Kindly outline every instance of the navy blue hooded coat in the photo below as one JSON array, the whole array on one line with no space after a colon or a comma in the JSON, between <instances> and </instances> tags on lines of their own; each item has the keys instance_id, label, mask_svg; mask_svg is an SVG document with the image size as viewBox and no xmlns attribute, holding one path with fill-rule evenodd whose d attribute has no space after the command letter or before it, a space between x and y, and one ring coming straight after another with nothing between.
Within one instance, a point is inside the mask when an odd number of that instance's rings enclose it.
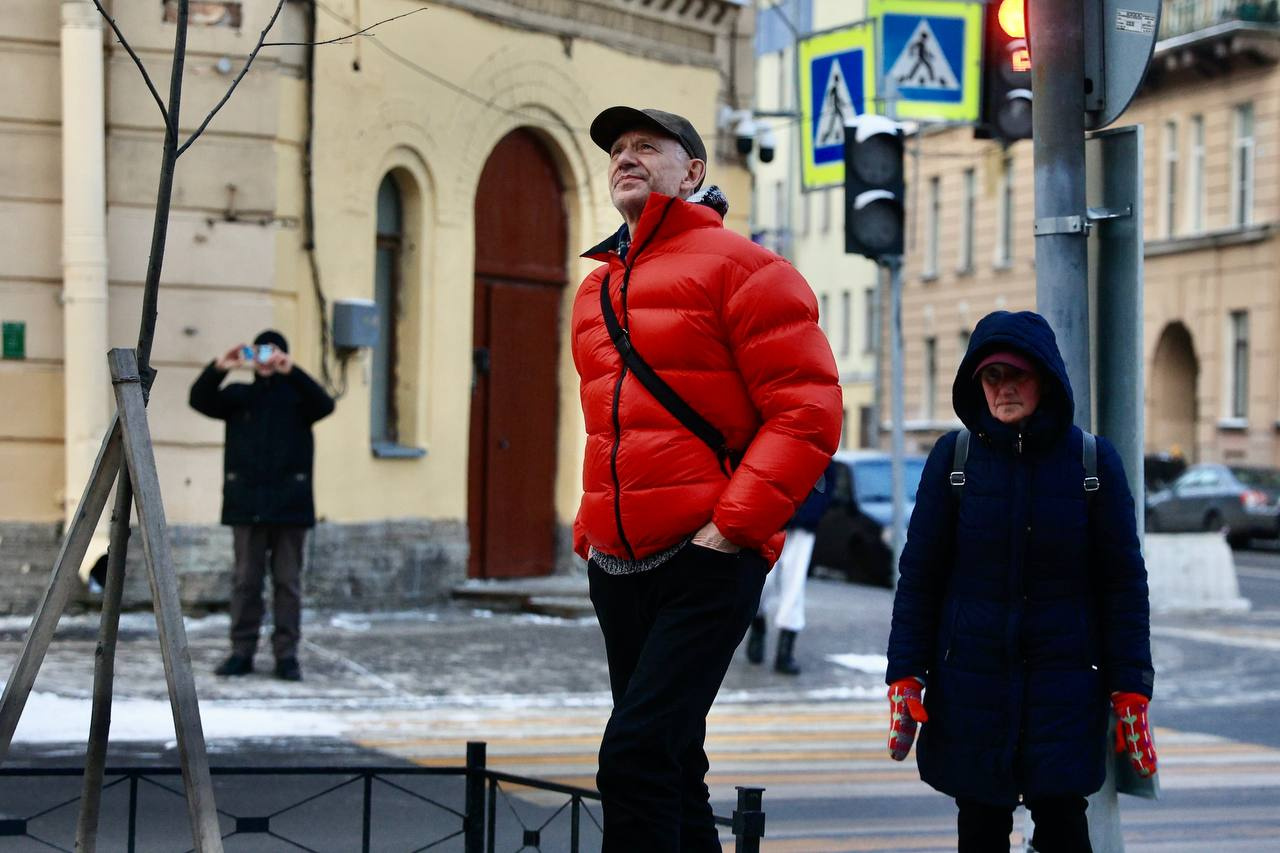
<instances>
[{"instance_id":1,"label":"navy blue hooded coat","mask_svg":"<svg viewBox=\"0 0 1280 853\"><path fill-rule=\"evenodd\" d=\"M916 757L922 780L945 794L1000 805L1014 805L1020 797L1087 795L1101 788L1105 772L1108 695L1115 690L1151 695L1154 678L1150 654L1148 587L1136 529L1134 504L1118 453L1102 436L1097 439L1100 489L1086 500L1081 430L1072 425L1073 396L1052 329L1039 314L1001 312L988 315L976 326L953 386L953 407L972 434L962 495L956 498L949 481L957 433L949 433L937 441L925 466L901 561L888 653L887 683L913 676L926 680L925 703L930 718L920 731ZM1018 426L1003 425L991 415L974 371L987 354L1014 349L1039 365L1043 397L1033 415Z\"/></svg>"}]
</instances>

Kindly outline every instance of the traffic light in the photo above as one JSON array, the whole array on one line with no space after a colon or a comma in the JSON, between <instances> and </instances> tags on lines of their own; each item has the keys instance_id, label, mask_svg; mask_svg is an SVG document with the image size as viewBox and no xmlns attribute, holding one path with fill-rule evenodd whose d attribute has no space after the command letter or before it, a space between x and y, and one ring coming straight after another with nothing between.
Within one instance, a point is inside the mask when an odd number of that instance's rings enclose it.
<instances>
[{"instance_id":1,"label":"traffic light","mask_svg":"<svg viewBox=\"0 0 1280 853\"><path fill-rule=\"evenodd\" d=\"M1032 137L1032 101L1031 60L1026 32L1025 0L992 0L986 5L981 114L975 132L976 138L993 138L1008 142Z\"/></svg>"},{"instance_id":2,"label":"traffic light","mask_svg":"<svg viewBox=\"0 0 1280 853\"><path fill-rule=\"evenodd\" d=\"M882 116L863 114L845 124L844 140L845 230L845 251L880 261L889 256L902 254L904 249L904 201L903 138L901 128L897 123Z\"/></svg>"}]
</instances>

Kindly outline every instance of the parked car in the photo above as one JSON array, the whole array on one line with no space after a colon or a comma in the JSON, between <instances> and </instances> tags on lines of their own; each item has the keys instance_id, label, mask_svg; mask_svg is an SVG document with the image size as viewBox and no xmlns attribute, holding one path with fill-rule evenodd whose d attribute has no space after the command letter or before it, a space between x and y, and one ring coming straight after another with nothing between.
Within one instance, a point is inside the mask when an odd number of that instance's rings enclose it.
<instances>
[{"instance_id":1,"label":"parked car","mask_svg":"<svg viewBox=\"0 0 1280 853\"><path fill-rule=\"evenodd\" d=\"M834 455L831 503L817 528L810 572L835 572L852 581L887 587L892 585L892 564L891 539L893 506L891 455L878 451L841 451ZM909 456L904 459L904 492L906 518L910 517L925 461L924 456Z\"/></svg>"},{"instance_id":2,"label":"parked car","mask_svg":"<svg viewBox=\"0 0 1280 853\"><path fill-rule=\"evenodd\" d=\"M1146 530L1154 532L1205 531L1224 531L1232 547L1244 547L1251 538L1280 538L1280 471L1268 468L1211 464L1197 464L1190 467L1167 488L1150 495L1146 507Z\"/></svg>"}]
</instances>

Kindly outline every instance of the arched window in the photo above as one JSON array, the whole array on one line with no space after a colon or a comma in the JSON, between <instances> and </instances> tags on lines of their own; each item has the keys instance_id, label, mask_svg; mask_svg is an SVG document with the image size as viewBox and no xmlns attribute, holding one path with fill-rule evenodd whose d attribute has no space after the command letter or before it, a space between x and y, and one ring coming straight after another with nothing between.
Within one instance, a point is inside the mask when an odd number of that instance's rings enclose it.
<instances>
[{"instance_id":1,"label":"arched window","mask_svg":"<svg viewBox=\"0 0 1280 853\"><path fill-rule=\"evenodd\" d=\"M387 174L382 181L377 194L376 249L374 298L377 306L380 335L372 354L371 403L371 440L376 454L398 446L400 442L400 416L397 398L399 364L397 335L401 298L404 241L403 230L403 208L400 190L393 175Z\"/></svg>"}]
</instances>

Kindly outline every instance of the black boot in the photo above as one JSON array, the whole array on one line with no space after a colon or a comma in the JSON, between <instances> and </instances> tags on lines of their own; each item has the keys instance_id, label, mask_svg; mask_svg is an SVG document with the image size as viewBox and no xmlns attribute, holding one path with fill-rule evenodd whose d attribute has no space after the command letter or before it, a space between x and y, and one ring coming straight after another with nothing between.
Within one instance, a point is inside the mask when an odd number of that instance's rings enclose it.
<instances>
[{"instance_id":1,"label":"black boot","mask_svg":"<svg viewBox=\"0 0 1280 853\"><path fill-rule=\"evenodd\" d=\"M779 673L790 675L800 675L801 669L794 658L794 648L797 632L783 629L779 633L774 670Z\"/></svg>"},{"instance_id":2,"label":"black boot","mask_svg":"<svg viewBox=\"0 0 1280 853\"><path fill-rule=\"evenodd\" d=\"M243 655L232 653L215 669L215 674L219 676L242 676L253 672L253 657L249 655Z\"/></svg>"},{"instance_id":3,"label":"black boot","mask_svg":"<svg viewBox=\"0 0 1280 853\"><path fill-rule=\"evenodd\" d=\"M747 659L754 664L762 663L764 656L766 628L766 619L762 616L756 616L751 623L747 643Z\"/></svg>"}]
</instances>

